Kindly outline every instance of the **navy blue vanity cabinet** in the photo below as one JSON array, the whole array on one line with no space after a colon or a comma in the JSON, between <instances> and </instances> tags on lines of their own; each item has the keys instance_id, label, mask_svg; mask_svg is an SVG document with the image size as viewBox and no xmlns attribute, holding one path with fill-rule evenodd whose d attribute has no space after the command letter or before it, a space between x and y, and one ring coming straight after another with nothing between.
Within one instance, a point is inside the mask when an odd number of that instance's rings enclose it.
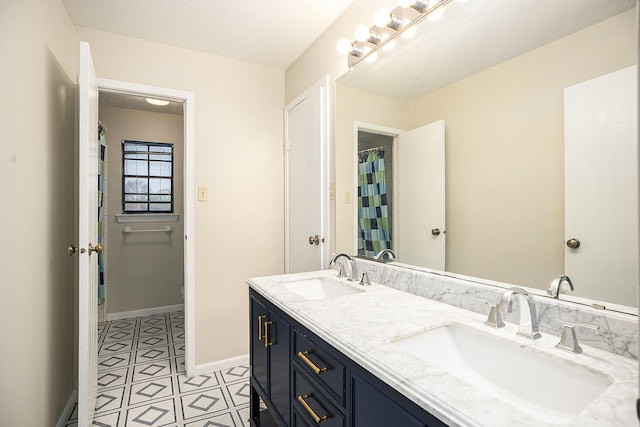
<instances>
[{"instance_id":1,"label":"navy blue vanity cabinet","mask_svg":"<svg viewBox=\"0 0 640 427\"><path fill-rule=\"evenodd\" d=\"M313 427L320 425L324 427L447 427L445 424L322 339L251 289L251 361L252 367L251 418L252 426ZM260 413L258 396L262 398L274 418L270 421Z\"/></svg>"},{"instance_id":2,"label":"navy blue vanity cabinet","mask_svg":"<svg viewBox=\"0 0 640 427\"><path fill-rule=\"evenodd\" d=\"M289 321L285 319L285 315L252 291L250 298L250 332L251 394L251 406L250 413L252 425L264 427L274 425L285 427L290 425L291 399L291 327ZM264 401L269 411L261 414L258 396Z\"/></svg>"}]
</instances>

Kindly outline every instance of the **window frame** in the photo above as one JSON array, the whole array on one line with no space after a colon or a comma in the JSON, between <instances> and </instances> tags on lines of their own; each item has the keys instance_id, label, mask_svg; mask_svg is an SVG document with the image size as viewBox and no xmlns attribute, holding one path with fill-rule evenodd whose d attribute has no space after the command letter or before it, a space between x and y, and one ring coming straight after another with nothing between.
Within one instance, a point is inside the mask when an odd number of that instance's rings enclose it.
<instances>
[{"instance_id":1,"label":"window frame","mask_svg":"<svg viewBox=\"0 0 640 427\"><path fill-rule=\"evenodd\" d=\"M175 155L174 143L170 143L132 140L127 140L123 139L121 145L122 168L121 173L121 200L122 212L125 214L145 215L164 214L173 214L175 211L175 199L174 194L175 178ZM126 160L146 161L143 159L127 159L126 155L133 152L125 149L127 144L133 144L147 147L147 151L140 151L147 154L147 175L135 175L126 173ZM153 179L165 179L169 178L171 185L169 196L170 196L170 202L152 202L150 199L153 194L149 192L148 180ZM147 193L127 193L125 189L125 183L127 178L147 179ZM161 162L170 163L171 167L171 173L169 177L165 176L150 175L152 162ZM153 160L149 157L154 154L148 148L151 147L170 147L170 161L157 160ZM132 203L139 203L146 204L147 210L127 210L126 205ZM125 200L127 195L146 195L148 200L139 202ZM155 203L169 206L169 210L151 210L150 205ZM167 152L159 152L164 155Z\"/></svg>"}]
</instances>

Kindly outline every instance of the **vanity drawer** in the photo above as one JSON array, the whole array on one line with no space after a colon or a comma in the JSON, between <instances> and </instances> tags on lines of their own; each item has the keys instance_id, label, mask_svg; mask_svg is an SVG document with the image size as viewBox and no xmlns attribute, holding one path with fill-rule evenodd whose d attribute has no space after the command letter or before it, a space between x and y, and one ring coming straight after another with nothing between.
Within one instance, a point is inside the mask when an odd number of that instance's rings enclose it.
<instances>
[{"instance_id":1,"label":"vanity drawer","mask_svg":"<svg viewBox=\"0 0 640 427\"><path fill-rule=\"evenodd\" d=\"M300 331L296 330L293 358L301 369L320 384L342 405L344 405L346 381L345 376L345 365L306 337Z\"/></svg>"},{"instance_id":2,"label":"vanity drawer","mask_svg":"<svg viewBox=\"0 0 640 427\"><path fill-rule=\"evenodd\" d=\"M321 423L323 427L345 427L345 417L330 401L323 393L320 389L315 386L300 372L295 368L293 369L294 385L293 402L294 412L294 425L303 427L310 426L316 426Z\"/></svg>"}]
</instances>

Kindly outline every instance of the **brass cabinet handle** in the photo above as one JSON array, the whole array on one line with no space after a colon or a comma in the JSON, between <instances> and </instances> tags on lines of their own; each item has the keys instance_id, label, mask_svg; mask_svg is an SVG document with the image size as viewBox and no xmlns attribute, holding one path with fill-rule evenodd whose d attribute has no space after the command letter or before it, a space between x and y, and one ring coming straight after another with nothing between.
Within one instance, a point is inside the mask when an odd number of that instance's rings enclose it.
<instances>
[{"instance_id":1,"label":"brass cabinet handle","mask_svg":"<svg viewBox=\"0 0 640 427\"><path fill-rule=\"evenodd\" d=\"M319 375L327 371L327 367L324 367L320 368L313 363L307 356L310 352L311 351L306 351L302 352L302 351L297 354L299 358L303 360L315 373Z\"/></svg>"},{"instance_id":2,"label":"brass cabinet handle","mask_svg":"<svg viewBox=\"0 0 640 427\"><path fill-rule=\"evenodd\" d=\"M581 244L579 240L574 238L572 238L568 240L567 239L566 246L572 249L576 249L580 247Z\"/></svg>"},{"instance_id":3,"label":"brass cabinet handle","mask_svg":"<svg viewBox=\"0 0 640 427\"><path fill-rule=\"evenodd\" d=\"M97 252L95 253L101 254L103 251L103 246L100 244L96 244L94 247L90 242L88 246L89 254L90 256L92 252Z\"/></svg>"},{"instance_id":4,"label":"brass cabinet handle","mask_svg":"<svg viewBox=\"0 0 640 427\"><path fill-rule=\"evenodd\" d=\"M306 395L298 395L297 399L303 406L308 413L314 419L317 424L320 424L328 419L328 415L323 415L322 417L318 416L314 410L309 406L305 399L306 399L311 396L304 394Z\"/></svg>"},{"instance_id":5,"label":"brass cabinet handle","mask_svg":"<svg viewBox=\"0 0 640 427\"><path fill-rule=\"evenodd\" d=\"M264 331L265 349L273 344L270 342L269 341L268 334L269 336L269 329L268 327L274 322L270 321L266 321L265 323L264 321Z\"/></svg>"},{"instance_id":6,"label":"brass cabinet handle","mask_svg":"<svg viewBox=\"0 0 640 427\"><path fill-rule=\"evenodd\" d=\"M259 331L258 332L258 340L262 340L264 336L263 333L263 324L262 319L266 318L266 315L259 315L258 318Z\"/></svg>"}]
</instances>

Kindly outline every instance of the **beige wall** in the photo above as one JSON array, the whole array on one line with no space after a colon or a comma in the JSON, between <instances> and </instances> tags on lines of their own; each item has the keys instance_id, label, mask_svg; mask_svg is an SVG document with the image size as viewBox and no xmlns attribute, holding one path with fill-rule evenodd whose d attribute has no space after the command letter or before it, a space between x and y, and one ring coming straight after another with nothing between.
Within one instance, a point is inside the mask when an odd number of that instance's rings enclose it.
<instances>
[{"instance_id":1,"label":"beige wall","mask_svg":"<svg viewBox=\"0 0 640 427\"><path fill-rule=\"evenodd\" d=\"M183 116L119 108L99 106L99 118L107 129L106 198L107 213L104 220L106 239L105 252L106 298L108 314L181 304L183 303L181 292L183 284L183 180ZM178 222L118 223L114 217L122 213L122 140L172 143L174 148L174 212L180 216ZM161 229L169 225L174 229L172 234L158 233L123 235L122 230L128 226L135 230L146 229Z\"/></svg>"},{"instance_id":2,"label":"beige wall","mask_svg":"<svg viewBox=\"0 0 640 427\"><path fill-rule=\"evenodd\" d=\"M282 154L284 89L284 75L283 71L231 59L83 28L77 28L78 39L90 42L98 77L194 92L195 96L195 184L209 186L209 202L195 202L195 268L196 364L204 364L248 353L248 288L245 281L250 277L283 273L283 158Z\"/></svg>"},{"instance_id":3,"label":"beige wall","mask_svg":"<svg viewBox=\"0 0 640 427\"><path fill-rule=\"evenodd\" d=\"M407 130L441 119L446 121L447 188L447 269L456 272L542 288L546 288L550 279L563 271L563 102L562 89L567 86L636 63L635 9L595 26L434 92L412 100L400 108L406 112L404 123ZM338 85L336 89L335 147L336 157L336 251L354 253L353 206L344 203L342 194L353 186L353 139L349 129L351 120L360 120L380 125L390 123L390 100L385 100L380 109L387 113L378 123L369 115L376 110L372 95ZM335 43L346 24L339 19L287 72L287 98L305 82L325 72L336 78L340 58L336 62ZM362 112L354 105L354 100L367 100L361 103Z\"/></svg>"},{"instance_id":4,"label":"beige wall","mask_svg":"<svg viewBox=\"0 0 640 427\"><path fill-rule=\"evenodd\" d=\"M0 1L0 91L4 101L0 110L0 127L2 131L0 155L0 192L2 196L0 222L4 224L0 241L0 335L3 341L3 350L0 355L0 424L10 426L48 426L55 425L74 389L74 320L73 259L66 254L66 246L74 240L74 161L75 47L74 28L60 0Z\"/></svg>"},{"instance_id":5,"label":"beige wall","mask_svg":"<svg viewBox=\"0 0 640 427\"><path fill-rule=\"evenodd\" d=\"M563 88L637 63L634 9L429 94L410 101L409 130L443 118L446 123L447 264L449 271L546 289L553 277L564 272L564 231Z\"/></svg>"}]
</instances>

